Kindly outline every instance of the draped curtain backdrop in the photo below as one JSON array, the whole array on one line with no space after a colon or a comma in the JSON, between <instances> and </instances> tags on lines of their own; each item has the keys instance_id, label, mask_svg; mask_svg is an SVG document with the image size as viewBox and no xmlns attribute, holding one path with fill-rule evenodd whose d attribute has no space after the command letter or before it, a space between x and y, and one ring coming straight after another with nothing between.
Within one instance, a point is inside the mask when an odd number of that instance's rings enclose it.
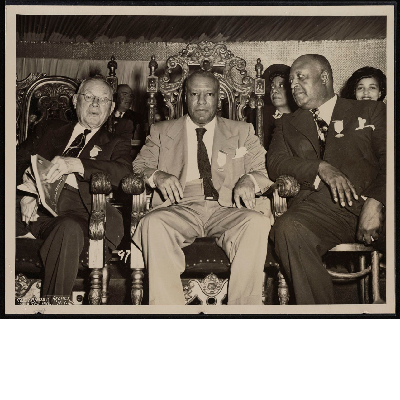
<instances>
[{"instance_id":1,"label":"draped curtain backdrop","mask_svg":"<svg viewBox=\"0 0 400 400\"><path fill-rule=\"evenodd\" d=\"M161 75L165 67L165 60L185 48L187 44L207 40L217 43L224 43L233 54L246 60L248 75L255 76L254 65L259 57L265 68L274 63L291 64L300 54L317 53L326 56L333 68L335 90L338 94L345 82L356 69L367 65L379 68L386 74L386 17L338 17L316 16L310 17L262 16L220 16L204 17L182 16L155 16L17 15L17 77L20 81L31 73L43 72L49 75L58 75L84 79L97 73L108 75L107 64L113 54L118 62L117 74L119 83L125 83L133 88L135 96L133 108L146 116L146 78L149 73L148 63L154 54L159 65L156 75Z\"/></svg>"}]
</instances>

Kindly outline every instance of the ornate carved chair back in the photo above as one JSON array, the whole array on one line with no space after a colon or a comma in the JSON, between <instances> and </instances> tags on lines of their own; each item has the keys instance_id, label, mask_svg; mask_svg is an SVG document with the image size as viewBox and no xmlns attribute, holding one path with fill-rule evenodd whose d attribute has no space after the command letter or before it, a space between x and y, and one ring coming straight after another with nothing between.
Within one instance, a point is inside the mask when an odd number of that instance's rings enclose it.
<instances>
[{"instance_id":1,"label":"ornate carved chair back","mask_svg":"<svg viewBox=\"0 0 400 400\"><path fill-rule=\"evenodd\" d=\"M176 55L171 56L167 59L165 72L163 76L157 77L155 73L158 66L154 55L149 63L150 73L147 83L147 91L149 95L149 127L161 117L158 113L156 94L160 92L168 111L165 119L177 119L185 113L184 96L184 89L185 81L191 72L197 69L201 69L213 72L219 81L220 87L218 110L218 115L231 119L245 121L246 117L244 111L247 106L257 107L257 120L256 133L263 142L263 127L262 114L263 102L262 97L265 92L265 82L261 75L263 67L259 58L257 62L255 79L248 75L245 60L234 55L227 48L225 44L216 44L205 41L197 44L190 44L183 50Z\"/></svg>"},{"instance_id":2,"label":"ornate carved chair back","mask_svg":"<svg viewBox=\"0 0 400 400\"><path fill-rule=\"evenodd\" d=\"M73 94L76 93L79 86L79 81L67 77L57 76L48 76L41 73L39 74L31 74L25 79L16 82L16 88L17 94L16 98L17 118L17 145L21 144L27 138L30 127L35 125L41 121L51 119L57 119L67 121L73 121L75 114L71 99Z\"/></svg>"}]
</instances>

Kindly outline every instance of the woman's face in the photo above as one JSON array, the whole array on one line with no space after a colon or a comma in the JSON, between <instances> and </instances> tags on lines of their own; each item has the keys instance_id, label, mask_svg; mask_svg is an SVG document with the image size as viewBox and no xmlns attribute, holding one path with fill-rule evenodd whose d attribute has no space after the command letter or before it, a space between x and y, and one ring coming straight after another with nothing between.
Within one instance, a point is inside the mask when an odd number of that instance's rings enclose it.
<instances>
[{"instance_id":1,"label":"woman's face","mask_svg":"<svg viewBox=\"0 0 400 400\"><path fill-rule=\"evenodd\" d=\"M381 95L379 88L379 84L376 78L372 77L367 77L369 78L364 78L359 81L356 86L355 91L355 95L357 100L372 100L377 101Z\"/></svg>"},{"instance_id":2,"label":"woman's face","mask_svg":"<svg viewBox=\"0 0 400 400\"><path fill-rule=\"evenodd\" d=\"M287 106L287 99L285 85L284 87L285 81L283 77L277 76L272 80L271 85L270 97L273 105L277 107Z\"/></svg>"}]
</instances>

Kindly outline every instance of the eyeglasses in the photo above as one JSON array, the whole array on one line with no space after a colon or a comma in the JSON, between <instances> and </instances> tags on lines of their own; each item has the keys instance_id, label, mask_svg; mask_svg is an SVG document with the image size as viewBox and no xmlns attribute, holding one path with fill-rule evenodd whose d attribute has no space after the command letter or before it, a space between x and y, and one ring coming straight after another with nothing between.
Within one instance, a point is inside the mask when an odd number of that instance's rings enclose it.
<instances>
[{"instance_id":1,"label":"eyeglasses","mask_svg":"<svg viewBox=\"0 0 400 400\"><path fill-rule=\"evenodd\" d=\"M79 95L85 96L84 97L85 101L88 102L92 102L96 99L97 99L100 105L104 105L112 101L106 97L101 98L90 93L86 93L84 94L80 93Z\"/></svg>"}]
</instances>

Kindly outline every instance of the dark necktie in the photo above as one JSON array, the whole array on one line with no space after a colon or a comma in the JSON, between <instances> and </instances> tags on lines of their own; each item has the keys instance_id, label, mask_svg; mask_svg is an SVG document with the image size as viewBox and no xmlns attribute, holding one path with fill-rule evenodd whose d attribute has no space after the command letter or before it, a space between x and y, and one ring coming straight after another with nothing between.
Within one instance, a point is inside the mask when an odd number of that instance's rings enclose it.
<instances>
[{"instance_id":1,"label":"dark necktie","mask_svg":"<svg viewBox=\"0 0 400 400\"><path fill-rule=\"evenodd\" d=\"M323 159L325 150L326 138L326 137L328 130L328 125L319 115L319 110L320 109L316 108L311 110L312 113L315 121L317 124L320 135L318 135L319 139L320 153L320 158Z\"/></svg>"},{"instance_id":2,"label":"dark necktie","mask_svg":"<svg viewBox=\"0 0 400 400\"><path fill-rule=\"evenodd\" d=\"M218 193L215 189L212 183L211 165L208 156L206 147L203 141L203 137L206 131L206 128L196 128L197 140L198 141L197 154L198 167L200 176L203 180L204 194L206 198L212 197L216 201L218 198Z\"/></svg>"},{"instance_id":3,"label":"dark necktie","mask_svg":"<svg viewBox=\"0 0 400 400\"><path fill-rule=\"evenodd\" d=\"M63 152L62 156L65 157L77 157L85 145L86 137L91 131L92 130L86 129L85 129L83 133L79 134L73 141L67 149Z\"/></svg>"}]
</instances>

